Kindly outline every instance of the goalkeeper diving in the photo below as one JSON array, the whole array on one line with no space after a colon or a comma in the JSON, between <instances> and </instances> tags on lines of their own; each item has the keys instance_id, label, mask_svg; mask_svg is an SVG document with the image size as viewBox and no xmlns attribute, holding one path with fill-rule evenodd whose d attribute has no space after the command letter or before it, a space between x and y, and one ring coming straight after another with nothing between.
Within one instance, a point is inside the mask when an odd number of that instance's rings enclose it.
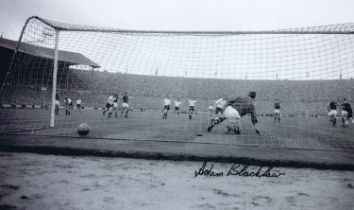
<instances>
[{"instance_id":1,"label":"goalkeeper diving","mask_svg":"<svg viewBox=\"0 0 354 210\"><path fill-rule=\"evenodd\" d=\"M256 111L254 103L254 101L256 97L256 92L253 91L249 92L248 97L238 97L234 99L230 99L224 107L224 110L221 116L219 113L216 118L211 120L211 123L207 130L211 133L211 131L215 125L219 124L225 120L229 121L226 127L227 129L227 133L231 130L235 132L235 134L241 134L241 121L240 123L241 117L242 117L248 114L252 115L251 116L251 120L257 134L261 134L261 132L257 125L258 121L256 115Z\"/></svg>"}]
</instances>

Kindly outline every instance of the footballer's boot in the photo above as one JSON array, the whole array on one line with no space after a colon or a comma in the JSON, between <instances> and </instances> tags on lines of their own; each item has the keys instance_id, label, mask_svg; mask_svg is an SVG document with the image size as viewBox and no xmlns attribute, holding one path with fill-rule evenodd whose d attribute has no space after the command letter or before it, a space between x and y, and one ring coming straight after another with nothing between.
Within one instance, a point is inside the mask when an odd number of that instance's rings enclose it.
<instances>
[{"instance_id":1,"label":"footballer's boot","mask_svg":"<svg viewBox=\"0 0 354 210\"><path fill-rule=\"evenodd\" d=\"M210 132L213 128L215 124L215 119L211 119L210 125L207 129L208 132Z\"/></svg>"},{"instance_id":2,"label":"footballer's boot","mask_svg":"<svg viewBox=\"0 0 354 210\"><path fill-rule=\"evenodd\" d=\"M342 127L347 128L349 126L349 122L345 120L344 121L342 125Z\"/></svg>"},{"instance_id":3,"label":"footballer's boot","mask_svg":"<svg viewBox=\"0 0 354 210\"><path fill-rule=\"evenodd\" d=\"M231 133L229 132L233 129L229 126L224 127L226 128L225 134Z\"/></svg>"},{"instance_id":4,"label":"footballer's boot","mask_svg":"<svg viewBox=\"0 0 354 210\"><path fill-rule=\"evenodd\" d=\"M210 125L207 129L208 132L211 132L212 128L213 130L214 125Z\"/></svg>"},{"instance_id":5,"label":"footballer's boot","mask_svg":"<svg viewBox=\"0 0 354 210\"><path fill-rule=\"evenodd\" d=\"M214 125L215 123L215 119L211 119L211 124Z\"/></svg>"},{"instance_id":6,"label":"footballer's boot","mask_svg":"<svg viewBox=\"0 0 354 210\"><path fill-rule=\"evenodd\" d=\"M214 127L214 125L210 125L208 128L208 132L210 132Z\"/></svg>"},{"instance_id":7,"label":"footballer's boot","mask_svg":"<svg viewBox=\"0 0 354 210\"><path fill-rule=\"evenodd\" d=\"M207 130L209 133L211 131L214 126L222 122L225 118L219 118L219 117L215 119L211 119L211 123Z\"/></svg>"},{"instance_id":8,"label":"footballer's boot","mask_svg":"<svg viewBox=\"0 0 354 210\"><path fill-rule=\"evenodd\" d=\"M239 128L235 127L234 130L234 132L236 135L240 135L241 134L241 130Z\"/></svg>"}]
</instances>

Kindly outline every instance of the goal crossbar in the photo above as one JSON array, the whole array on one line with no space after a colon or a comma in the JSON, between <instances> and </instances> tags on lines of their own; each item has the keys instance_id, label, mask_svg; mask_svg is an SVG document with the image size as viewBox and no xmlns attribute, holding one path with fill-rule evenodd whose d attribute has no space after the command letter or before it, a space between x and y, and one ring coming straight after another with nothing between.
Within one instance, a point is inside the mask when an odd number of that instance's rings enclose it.
<instances>
[{"instance_id":1,"label":"goal crossbar","mask_svg":"<svg viewBox=\"0 0 354 210\"><path fill-rule=\"evenodd\" d=\"M130 33L153 34L164 34L187 35L221 35L219 36L228 35L255 34L354 34L354 23L348 23L331 25L327 25L311 27L292 28L288 29L274 30L246 31L184 31L162 30L134 30L120 29L100 27L89 26L83 25L69 24L51 20L45 19L37 16L33 16L28 19L36 19L59 31L71 31L94 32L119 33Z\"/></svg>"}]
</instances>

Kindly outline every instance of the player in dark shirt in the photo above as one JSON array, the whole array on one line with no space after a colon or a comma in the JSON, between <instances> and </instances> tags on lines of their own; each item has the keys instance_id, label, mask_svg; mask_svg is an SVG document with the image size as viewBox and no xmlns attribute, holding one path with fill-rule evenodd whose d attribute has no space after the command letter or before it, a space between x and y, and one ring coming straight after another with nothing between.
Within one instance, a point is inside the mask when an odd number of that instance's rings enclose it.
<instances>
[{"instance_id":1,"label":"player in dark shirt","mask_svg":"<svg viewBox=\"0 0 354 210\"><path fill-rule=\"evenodd\" d=\"M123 117L124 112L125 114L125 118L128 118L129 106L129 97L127 93L128 92L124 92L124 94L122 98L123 101L122 106L121 117Z\"/></svg>"},{"instance_id":2,"label":"player in dark shirt","mask_svg":"<svg viewBox=\"0 0 354 210\"><path fill-rule=\"evenodd\" d=\"M280 111L281 105L278 99L277 98L274 104L274 123L276 123L277 119L279 124L280 122L280 118L281 120L280 115Z\"/></svg>"},{"instance_id":3,"label":"player in dark shirt","mask_svg":"<svg viewBox=\"0 0 354 210\"><path fill-rule=\"evenodd\" d=\"M338 105L336 101L332 100L328 105L328 115L330 118L329 122L331 126L332 125L334 128L336 125L336 121L337 109L337 105Z\"/></svg>"},{"instance_id":4,"label":"player in dark shirt","mask_svg":"<svg viewBox=\"0 0 354 210\"><path fill-rule=\"evenodd\" d=\"M254 101L256 96L256 92L251 91L248 96L249 97L238 97L234 99L229 100L228 102L228 106L230 106L237 110L240 116L242 117L246 115L246 114L250 114L251 116L251 120L257 134L261 134L261 133L257 125L258 122L256 114L256 110L254 105ZM216 118L211 120L211 125L207 128L208 132L210 132L214 126L220 123L226 119L225 117L218 117Z\"/></svg>"},{"instance_id":5,"label":"player in dark shirt","mask_svg":"<svg viewBox=\"0 0 354 210\"><path fill-rule=\"evenodd\" d=\"M342 126L344 127L348 127L349 125L349 118L352 118L352 110L351 106L348 102L346 98L344 98L344 102L341 104L342 110L341 115L342 113Z\"/></svg>"}]
</instances>

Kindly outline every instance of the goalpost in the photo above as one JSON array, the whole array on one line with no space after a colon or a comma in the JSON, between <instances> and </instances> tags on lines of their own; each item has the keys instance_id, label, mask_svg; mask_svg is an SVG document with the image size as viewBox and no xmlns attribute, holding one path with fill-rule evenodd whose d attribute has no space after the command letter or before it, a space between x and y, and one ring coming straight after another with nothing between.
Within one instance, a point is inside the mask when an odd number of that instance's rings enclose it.
<instances>
[{"instance_id":1,"label":"goalpost","mask_svg":"<svg viewBox=\"0 0 354 210\"><path fill-rule=\"evenodd\" d=\"M280 99L283 105L282 112L284 116L317 117L326 115L325 107L330 100L354 99L353 79L354 75L354 23L265 31L150 31L117 29L68 24L33 16L27 20L17 44L5 81L1 87L1 104L39 104L38 99L44 100L50 108L50 127L54 127L55 117L55 94L60 95L60 103L64 97L83 98L86 107L99 109L104 106L109 95L126 91L134 98L133 110L161 110L163 97L168 94L172 99L184 100L184 109L188 109L186 99L195 99L200 102L197 109L201 113L208 113L208 107L217 99L224 96L245 96L250 91L257 91L257 111L260 116L272 116L274 99ZM52 91L44 97L37 90L42 87ZM200 118L199 126L201 130L204 122L209 120L210 116Z\"/></svg>"},{"instance_id":2,"label":"goalpost","mask_svg":"<svg viewBox=\"0 0 354 210\"><path fill-rule=\"evenodd\" d=\"M56 85L57 87L57 83L58 65L58 54L59 36L59 31L55 30L55 40L54 57L54 61L53 74L52 93L51 110L50 127L54 127L55 113L56 94L57 90Z\"/></svg>"}]
</instances>

